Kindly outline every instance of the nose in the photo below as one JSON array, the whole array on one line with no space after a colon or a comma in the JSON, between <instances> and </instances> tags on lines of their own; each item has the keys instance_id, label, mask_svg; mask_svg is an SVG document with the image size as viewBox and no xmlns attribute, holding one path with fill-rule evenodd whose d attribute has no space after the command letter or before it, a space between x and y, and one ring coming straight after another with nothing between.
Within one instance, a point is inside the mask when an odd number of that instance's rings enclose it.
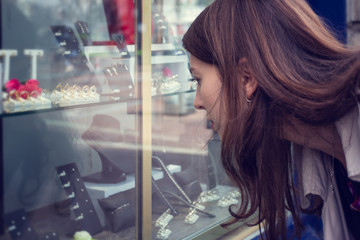
<instances>
[{"instance_id":1,"label":"nose","mask_svg":"<svg viewBox=\"0 0 360 240\"><path fill-rule=\"evenodd\" d=\"M196 91L195 100L194 98L194 103L193 103L195 108L199 110L203 110L206 108L203 105L203 103L200 95L199 88L197 88Z\"/></svg>"}]
</instances>

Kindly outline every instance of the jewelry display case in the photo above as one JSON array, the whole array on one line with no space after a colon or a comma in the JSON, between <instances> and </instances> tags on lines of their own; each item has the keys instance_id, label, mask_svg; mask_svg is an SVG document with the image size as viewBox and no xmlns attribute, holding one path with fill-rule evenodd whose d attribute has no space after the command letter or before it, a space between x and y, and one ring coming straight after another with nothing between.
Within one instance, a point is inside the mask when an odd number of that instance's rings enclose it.
<instances>
[{"instance_id":1,"label":"jewelry display case","mask_svg":"<svg viewBox=\"0 0 360 240\"><path fill-rule=\"evenodd\" d=\"M189 239L200 238L215 239L231 230L219 228L219 224L229 220L228 206L239 203L239 194L227 178L220 164L220 141L215 133L207 127L205 113L197 111L192 107L196 88L190 81L188 56L181 46L181 37L193 19L211 1L188 1L78 0L74 1L54 0L49 1L31 0L2 0L1 4L0 77L2 87L1 118L1 221L0 240L7 239L77 239L76 234L89 234L94 239Z\"/></svg>"}]
</instances>

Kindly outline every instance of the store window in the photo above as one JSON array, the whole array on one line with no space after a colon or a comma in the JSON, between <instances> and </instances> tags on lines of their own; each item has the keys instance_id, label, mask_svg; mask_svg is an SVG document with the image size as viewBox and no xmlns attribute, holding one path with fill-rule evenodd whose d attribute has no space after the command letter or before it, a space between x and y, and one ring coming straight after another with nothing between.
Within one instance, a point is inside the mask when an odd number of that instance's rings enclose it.
<instances>
[{"instance_id":1,"label":"store window","mask_svg":"<svg viewBox=\"0 0 360 240\"><path fill-rule=\"evenodd\" d=\"M188 55L182 48L181 38L193 20L212 1L198 0L147 1L117 0L30 0L2 0L1 5L0 71L2 90L1 119L1 175L1 213L2 217L0 239L71 239L88 235L95 239L183 239L201 236L229 218L227 208L230 204L238 202L238 193L227 178L219 162L220 140L208 126L203 112L194 109L193 102L196 87L190 81ZM150 25L150 39L143 39L145 35L138 36L137 29ZM144 207L146 203L150 203L150 214L141 214ZM139 46L139 40L150 40L149 47ZM150 21L145 23L137 14L150 17ZM150 229L142 228L141 223L150 223ZM138 73L139 67L147 68L148 72ZM148 3L150 8L138 9ZM145 55L149 56L148 62L142 60ZM137 181L149 182L143 185ZM150 151L150 156L142 154Z\"/></svg>"}]
</instances>

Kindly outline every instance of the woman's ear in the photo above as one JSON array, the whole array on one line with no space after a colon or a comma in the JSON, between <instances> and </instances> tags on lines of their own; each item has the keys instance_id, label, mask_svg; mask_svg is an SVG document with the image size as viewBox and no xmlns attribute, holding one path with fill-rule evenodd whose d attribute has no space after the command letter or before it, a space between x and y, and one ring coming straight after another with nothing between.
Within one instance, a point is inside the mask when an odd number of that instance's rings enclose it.
<instances>
[{"instance_id":1,"label":"woman's ear","mask_svg":"<svg viewBox=\"0 0 360 240\"><path fill-rule=\"evenodd\" d=\"M258 83L250 66L246 58L241 58L239 61L238 66L238 70L239 78L241 82L240 84L244 91L247 99L250 100L253 98L252 96L255 92L257 88L258 84Z\"/></svg>"}]
</instances>

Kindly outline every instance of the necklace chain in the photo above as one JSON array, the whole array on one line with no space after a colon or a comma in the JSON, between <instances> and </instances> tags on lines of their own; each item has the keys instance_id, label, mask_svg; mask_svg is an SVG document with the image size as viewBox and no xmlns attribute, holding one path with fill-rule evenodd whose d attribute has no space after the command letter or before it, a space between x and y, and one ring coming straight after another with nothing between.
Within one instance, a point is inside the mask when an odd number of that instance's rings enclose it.
<instances>
[{"instance_id":1,"label":"necklace chain","mask_svg":"<svg viewBox=\"0 0 360 240\"><path fill-rule=\"evenodd\" d=\"M188 196L182 188L181 188L168 169L160 158L156 156L151 157L156 160L157 160L161 167L167 175L172 182L180 192L186 200L190 203L192 203L191 199Z\"/></svg>"},{"instance_id":2,"label":"necklace chain","mask_svg":"<svg viewBox=\"0 0 360 240\"><path fill-rule=\"evenodd\" d=\"M334 184L333 180L335 175L334 164L334 156L332 156L330 170L329 169L330 175L330 185L331 191L334 195Z\"/></svg>"}]
</instances>

